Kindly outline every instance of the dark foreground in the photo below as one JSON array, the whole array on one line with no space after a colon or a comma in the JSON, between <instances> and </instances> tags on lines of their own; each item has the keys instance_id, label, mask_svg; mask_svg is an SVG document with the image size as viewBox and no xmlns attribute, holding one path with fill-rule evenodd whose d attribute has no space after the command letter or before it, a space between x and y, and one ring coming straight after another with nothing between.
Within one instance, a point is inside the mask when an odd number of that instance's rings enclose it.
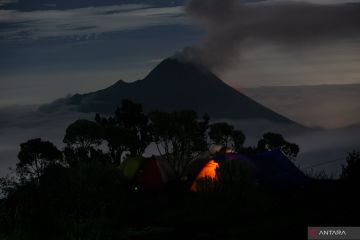
<instances>
[{"instance_id":1,"label":"dark foreground","mask_svg":"<svg viewBox=\"0 0 360 240\"><path fill-rule=\"evenodd\" d=\"M9 190L8 197L0 201L0 239L307 239L307 226L360 226L358 185L344 181L314 180L305 186L287 189L269 190L259 189L249 184L234 186L217 191L208 190L191 194L182 184L174 184L156 191L146 191L136 190L112 167L95 164L88 164L83 166L69 169L56 167L47 170L38 183L34 181Z\"/></svg>"},{"instance_id":2,"label":"dark foreground","mask_svg":"<svg viewBox=\"0 0 360 240\"><path fill-rule=\"evenodd\" d=\"M0 240L61 240L65 240L177 239L306 239L308 226L360 226L359 210L360 152L355 151L349 155L340 180L310 180L286 158L270 157L274 151L285 153L290 158L295 158L300 149L296 144L287 142L280 134L266 133L255 147L244 147L245 137L241 131L226 123L209 123L208 115L200 119L194 111L143 113L142 106L125 100L121 106L112 117L95 116L95 121L77 120L67 128L63 142L67 145L60 151L52 143L39 139L32 139L20 145L20 150L14 179L0 179ZM145 150L153 141L159 147L160 157L168 162L167 173L173 173L173 178L162 179L161 168L148 168L155 160L147 159L147 164L139 168L138 160L146 160L142 157ZM197 178L212 158L218 165L211 174ZM204 158L206 162L194 157L209 152L210 145L222 145L221 150ZM269 156L246 162L244 156ZM229 147L241 155L227 154ZM195 178L196 192L191 191ZM282 183L275 186L272 182ZM165 150L161 155L160 148Z\"/></svg>"}]
</instances>

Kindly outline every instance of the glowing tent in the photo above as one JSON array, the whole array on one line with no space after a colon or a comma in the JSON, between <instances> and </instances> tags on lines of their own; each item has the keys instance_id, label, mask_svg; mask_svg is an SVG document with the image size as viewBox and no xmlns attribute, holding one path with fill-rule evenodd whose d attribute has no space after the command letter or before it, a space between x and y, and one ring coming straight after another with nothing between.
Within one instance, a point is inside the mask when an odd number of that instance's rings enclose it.
<instances>
[{"instance_id":1,"label":"glowing tent","mask_svg":"<svg viewBox=\"0 0 360 240\"><path fill-rule=\"evenodd\" d=\"M213 180L216 180L217 178L216 174L216 170L219 166L219 164L214 160L210 160L201 170L199 174L198 174L196 178L193 182L191 187L191 191L196 192L197 190L197 181L204 178L209 178Z\"/></svg>"},{"instance_id":2,"label":"glowing tent","mask_svg":"<svg viewBox=\"0 0 360 240\"><path fill-rule=\"evenodd\" d=\"M249 176L252 182L256 185L263 188L280 188L292 186L298 186L307 183L308 179L280 150L271 151L247 156L235 153L229 153L221 154L212 160L208 160L198 172L191 185L190 191L197 192L197 183L200 179L207 178L217 180L216 170L221 162L226 161L236 161L239 163L243 163L249 166L250 172Z\"/></svg>"}]
</instances>

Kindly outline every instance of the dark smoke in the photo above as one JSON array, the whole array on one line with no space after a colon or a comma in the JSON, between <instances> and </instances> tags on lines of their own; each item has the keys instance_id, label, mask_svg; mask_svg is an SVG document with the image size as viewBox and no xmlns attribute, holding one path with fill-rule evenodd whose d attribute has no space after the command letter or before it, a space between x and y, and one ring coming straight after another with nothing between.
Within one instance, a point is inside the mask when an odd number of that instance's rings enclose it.
<instances>
[{"instance_id":1,"label":"dark smoke","mask_svg":"<svg viewBox=\"0 0 360 240\"><path fill-rule=\"evenodd\" d=\"M196 62L204 64L211 68L220 70L229 66L233 63L238 60L242 45L244 41L259 42L270 42L290 47L311 46L328 41L351 39L360 35L360 4L353 3L345 4L328 5L299 2L291 2L274 3L269 2L249 3L242 3L238 0L189 0L186 5L186 11L190 16L205 27L207 31L207 36L196 46L184 50L177 55L184 60Z\"/></svg>"}]
</instances>

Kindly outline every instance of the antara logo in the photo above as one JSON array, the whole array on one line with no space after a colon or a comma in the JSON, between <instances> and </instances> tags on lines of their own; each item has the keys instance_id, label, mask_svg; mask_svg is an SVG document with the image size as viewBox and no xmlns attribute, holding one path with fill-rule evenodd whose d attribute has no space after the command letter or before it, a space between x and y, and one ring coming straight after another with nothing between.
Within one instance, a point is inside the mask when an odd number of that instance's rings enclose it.
<instances>
[{"instance_id":1,"label":"antara logo","mask_svg":"<svg viewBox=\"0 0 360 240\"><path fill-rule=\"evenodd\" d=\"M309 231L309 236L314 237L318 236L318 229L316 228L310 228Z\"/></svg>"},{"instance_id":2,"label":"antara logo","mask_svg":"<svg viewBox=\"0 0 360 240\"><path fill-rule=\"evenodd\" d=\"M346 231L338 229L336 230L321 230L318 232L318 236L344 236L348 235L346 233Z\"/></svg>"}]
</instances>

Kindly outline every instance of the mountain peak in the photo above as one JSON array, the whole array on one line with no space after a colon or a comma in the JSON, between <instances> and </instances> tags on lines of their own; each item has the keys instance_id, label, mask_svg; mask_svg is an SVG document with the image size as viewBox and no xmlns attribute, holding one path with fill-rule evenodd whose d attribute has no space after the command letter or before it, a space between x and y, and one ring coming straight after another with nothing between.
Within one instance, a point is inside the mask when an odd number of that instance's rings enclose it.
<instances>
[{"instance_id":1,"label":"mountain peak","mask_svg":"<svg viewBox=\"0 0 360 240\"><path fill-rule=\"evenodd\" d=\"M174 58L167 58L155 67L144 80L158 83L166 84L170 83L172 84L188 82L202 82L211 80L222 81L217 77L209 70L204 66L184 61Z\"/></svg>"},{"instance_id":2,"label":"mountain peak","mask_svg":"<svg viewBox=\"0 0 360 240\"><path fill-rule=\"evenodd\" d=\"M254 120L263 119L267 121L294 124L292 121L265 107L229 86L220 79L207 68L199 64L184 61L174 58L168 58L163 61L151 71L145 79L130 83L119 81L115 84L105 89L90 93L77 96L74 101L69 102L73 106L77 106L78 111L88 112L112 113L121 103L122 99L128 99L138 103L141 103L146 111L158 110L169 111L188 109L194 110L200 115L207 113L214 119L237 119L246 120L250 119Z\"/></svg>"}]
</instances>

